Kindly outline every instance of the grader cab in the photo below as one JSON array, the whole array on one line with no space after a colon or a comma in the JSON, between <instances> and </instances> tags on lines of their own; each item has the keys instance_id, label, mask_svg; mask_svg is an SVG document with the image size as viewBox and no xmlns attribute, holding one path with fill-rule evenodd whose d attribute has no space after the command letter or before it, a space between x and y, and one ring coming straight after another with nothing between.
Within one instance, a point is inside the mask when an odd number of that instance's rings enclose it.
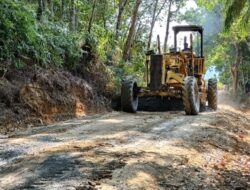
<instances>
[{"instance_id":1,"label":"grader cab","mask_svg":"<svg viewBox=\"0 0 250 190\"><path fill-rule=\"evenodd\" d=\"M180 99L182 99L185 111L187 115L196 115L200 112L200 108L206 106L207 102L209 107L215 110L217 109L217 81L214 79L209 79L207 83L204 79L204 76L206 71L203 53L203 28L199 26L173 26L174 34L174 48L170 49L170 53L156 54L152 51L147 53L146 68L146 87L139 87L135 79L131 77L123 80L121 90L121 106L123 111L134 113L138 110L138 97L153 97L157 96L162 97L170 97ZM184 37L184 44L183 49L178 49L177 44L177 35L182 32L191 32L190 37L190 43L187 42L187 37ZM199 35L199 50L195 52L193 45L193 32Z\"/></svg>"}]
</instances>

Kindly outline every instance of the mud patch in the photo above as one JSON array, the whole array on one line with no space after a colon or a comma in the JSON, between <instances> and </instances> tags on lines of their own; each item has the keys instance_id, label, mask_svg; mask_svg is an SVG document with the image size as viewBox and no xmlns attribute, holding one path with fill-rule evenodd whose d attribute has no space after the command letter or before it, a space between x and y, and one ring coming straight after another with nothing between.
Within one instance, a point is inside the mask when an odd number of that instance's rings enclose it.
<instances>
[{"instance_id":1,"label":"mud patch","mask_svg":"<svg viewBox=\"0 0 250 190\"><path fill-rule=\"evenodd\" d=\"M125 162L118 160L113 160L111 161L106 163L102 166L98 168L95 168L92 173L92 176L90 178L95 181L98 181L102 179L111 179L112 177L112 172L117 169L123 168L126 164Z\"/></svg>"},{"instance_id":2,"label":"mud patch","mask_svg":"<svg viewBox=\"0 0 250 190\"><path fill-rule=\"evenodd\" d=\"M91 168L89 168L90 174L87 178L89 179L80 185L76 187L76 189L81 190L97 190L99 185L101 184L101 181L106 180L111 180L113 176L113 172L116 170L123 168L126 164L126 163L120 160L118 160L114 159L114 160L109 161L100 165L93 164L88 166L91 166Z\"/></svg>"}]
</instances>

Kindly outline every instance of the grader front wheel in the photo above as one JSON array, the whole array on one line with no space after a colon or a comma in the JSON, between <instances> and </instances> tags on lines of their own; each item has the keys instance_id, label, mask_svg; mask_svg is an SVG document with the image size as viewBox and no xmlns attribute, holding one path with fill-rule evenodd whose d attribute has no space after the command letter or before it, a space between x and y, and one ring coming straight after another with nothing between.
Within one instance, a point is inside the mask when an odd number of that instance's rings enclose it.
<instances>
[{"instance_id":1,"label":"grader front wheel","mask_svg":"<svg viewBox=\"0 0 250 190\"><path fill-rule=\"evenodd\" d=\"M189 76L185 78L185 80L183 88L183 102L185 111L187 115L198 115L200 108L200 99L198 85L195 77Z\"/></svg>"},{"instance_id":2,"label":"grader front wheel","mask_svg":"<svg viewBox=\"0 0 250 190\"><path fill-rule=\"evenodd\" d=\"M207 97L208 103L208 107L214 110L217 110L217 100L218 102L217 98L218 100L217 95L218 97L217 92L217 80L215 79L209 79L208 82Z\"/></svg>"},{"instance_id":3,"label":"grader front wheel","mask_svg":"<svg viewBox=\"0 0 250 190\"><path fill-rule=\"evenodd\" d=\"M136 81L132 79L127 79L122 82L121 93L121 105L122 111L123 111L131 113L135 113L137 111L138 105L138 98L137 93L138 89Z\"/></svg>"}]
</instances>

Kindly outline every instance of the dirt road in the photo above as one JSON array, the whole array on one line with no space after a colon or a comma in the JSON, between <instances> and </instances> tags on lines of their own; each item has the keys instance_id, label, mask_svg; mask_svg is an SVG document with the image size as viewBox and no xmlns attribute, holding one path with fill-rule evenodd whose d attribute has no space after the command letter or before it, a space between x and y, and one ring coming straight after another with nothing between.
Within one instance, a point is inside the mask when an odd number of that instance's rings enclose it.
<instances>
[{"instance_id":1,"label":"dirt road","mask_svg":"<svg viewBox=\"0 0 250 190\"><path fill-rule=\"evenodd\" d=\"M134 115L118 112L88 117L78 120L72 120L45 127L29 129L28 131L7 136L0 136L0 189L79 189L96 189L109 190L132 189L147 189L151 190L166 189L250 189L250 134L250 115L234 109L229 106L221 105L218 112L206 111L197 116L187 116L182 112L140 112Z\"/></svg>"}]
</instances>

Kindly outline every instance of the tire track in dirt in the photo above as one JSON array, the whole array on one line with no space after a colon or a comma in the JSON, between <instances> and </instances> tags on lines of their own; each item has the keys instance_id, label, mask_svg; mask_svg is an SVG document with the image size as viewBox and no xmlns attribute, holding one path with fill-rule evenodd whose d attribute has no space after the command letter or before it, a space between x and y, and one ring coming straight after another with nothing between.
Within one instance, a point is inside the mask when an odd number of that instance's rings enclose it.
<instances>
[{"instance_id":1,"label":"tire track in dirt","mask_svg":"<svg viewBox=\"0 0 250 190\"><path fill-rule=\"evenodd\" d=\"M81 120L72 120L51 126L33 129L17 134L13 134L8 138L3 136L0 140L0 189L101 189L115 190L120 189L198 189L233 189L238 188L245 189L250 186L247 182L247 171L249 141L249 126L244 123L249 120L246 115L234 112L225 112L224 109L217 112L205 112L196 117L184 115L184 112L138 112L136 115L116 112L98 116L85 118ZM243 130L244 139L239 136Z\"/></svg>"},{"instance_id":2,"label":"tire track in dirt","mask_svg":"<svg viewBox=\"0 0 250 190\"><path fill-rule=\"evenodd\" d=\"M103 146L94 140L90 140L84 150L80 144L80 146L74 145L75 150L70 150L72 141L81 139L85 136L93 135L100 133L100 123L106 122L106 126L101 131L110 130L115 127L117 132L122 132L134 128L134 122L130 123L126 123L118 127L117 122L120 118L125 120L131 117L129 114L119 113L114 113L106 115L88 118L81 121L79 120L74 120L43 128L38 128L12 135L8 138L1 139L0 157L1 161L0 169L1 173L0 187L7 189L46 189L49 187L53 188L66 187L65 184L68 184L70 190L72 188L77 184L77 181L83 181L82 179L92 178L96 180L112 176L112 171L124 165L124 163L116 159L111 159L111 164L107 163L103 170L97 168L102 168L102 164L92 164L80 159L86 152L90 152L96 148L95 143L99 147ZM151 114L145 113L144 118L145 122L141 123L140 121L135 122L136 126L143 126L146 122L155 123L155 118L153 118ZM93 170L90 175L85 172L78 172L81 170ZM61 150L55 150L60 146L65 146L66 146L64 151L59 148ZM138 114L141 116L133 116L139 119L143 114ZM80 154L76 157L69 154ZM105 138L101 138L101 141L105 142ZM27 166L28 170L21 170ZM162 120L162 118L158 116L158 120ZM95 121L100 119L99 123ZM96 122L98 126L94 126ZM81 138L78 134L82 134ZM69 145L66 141L70 141ZM81 128L83 130L77 130Z\"/></svg>"}]
</instances>

